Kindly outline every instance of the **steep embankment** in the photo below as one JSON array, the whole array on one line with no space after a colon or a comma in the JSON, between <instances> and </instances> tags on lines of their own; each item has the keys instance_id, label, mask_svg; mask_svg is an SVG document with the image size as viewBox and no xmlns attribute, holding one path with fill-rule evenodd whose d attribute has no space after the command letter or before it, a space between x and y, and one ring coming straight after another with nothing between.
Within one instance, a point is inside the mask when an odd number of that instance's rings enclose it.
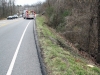
<instances>
[{"instance_id":1,"label":"steep embankment","mask_svg":"<svg viewBox=\"0 0 100 75\"><path fill-rule=\"evenodd\" d=\"M100 75L100 68L94 64L91 60L85 57L81 56L81 53L80 55L77 49L76 49L70 44L62 37L51 28L50 28L44 23L46 19L45 18L44 16L37 16L36 23L37 21L37 28L39 39L41 50L43 57L44 61L48 74L49 75Z\"/></svg>"}]
</instances>

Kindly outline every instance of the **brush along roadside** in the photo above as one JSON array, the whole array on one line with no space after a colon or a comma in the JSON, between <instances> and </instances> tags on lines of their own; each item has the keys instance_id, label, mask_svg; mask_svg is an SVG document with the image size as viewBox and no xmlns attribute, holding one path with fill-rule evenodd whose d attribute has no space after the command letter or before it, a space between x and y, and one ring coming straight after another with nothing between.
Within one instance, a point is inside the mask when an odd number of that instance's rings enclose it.
<instances>
[{"instance_id":1,"label":"brush along roadside","mask_svg":"<svg viewBox=\"0 0 100 75\"><path fill-rule=\"evenodd\" d=\"M37 30L39 38L40 47L42 52L42 57L44 61L47 71L48 74L46 75L99 75L100 73L100 68L96 66L93 62L91 62L88 60L84 58L79 54L73 50L73 48L66 43L65 44L65 40L60 37L62 36L59 36L55 31L55 33L46 25L44 23L46 20L47 19L43 16L37 16L36 20L37 26ZM92 66L92 67L90 66L91 64Z\"/></svg>"}]
</instances>

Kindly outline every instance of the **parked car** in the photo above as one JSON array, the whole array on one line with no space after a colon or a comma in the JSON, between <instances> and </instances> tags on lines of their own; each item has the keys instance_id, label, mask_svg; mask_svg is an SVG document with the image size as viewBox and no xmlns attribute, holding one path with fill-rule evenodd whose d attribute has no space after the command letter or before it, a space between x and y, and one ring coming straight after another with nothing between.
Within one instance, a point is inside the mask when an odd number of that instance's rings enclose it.
<instances>
[{"instance_id":1,"label":"parked car","mask_svg":"<svg viewBox=\"0 0 100 75\"><path fill-rule=\"evenodd\" d=\"M19 16L15 15L14 14L15 18L19 18L17 17Z\"/></svg>"},{"instance_id":2,"label":"parked car","mask_svg":"<svg viewBox=\"0 0 100 75\"><path fill-rule=\"evenodd\" d=\"M8 16L7 19L13 19L13 16Z\"/></svg>"},{"instance_id":3,"label":"parked car","mask_svg":"<svg viewBox=\"0 0 100 75\"><path fill-rule=\"evenodd\" d=\"M19 15L19 18L23 17L21 16L23 15Z\"/></svg>"},{"instance_id":4,"label":"parked car","mask_svg":"<svg viewBox=\"0 0 100 75\"><path fill-rule=\"evenodd\" d=\"M18 18L18 16L17 15L13 15L13 19Z\"/></svg>"}]
</instances>

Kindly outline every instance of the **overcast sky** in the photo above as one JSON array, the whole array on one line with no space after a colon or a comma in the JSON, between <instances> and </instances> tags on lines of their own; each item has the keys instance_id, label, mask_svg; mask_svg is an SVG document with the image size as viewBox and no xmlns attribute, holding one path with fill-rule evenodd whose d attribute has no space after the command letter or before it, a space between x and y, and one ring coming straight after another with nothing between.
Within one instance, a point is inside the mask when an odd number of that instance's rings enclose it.
<instances>
[{"instance_id":1,"label":"overcast sky","mask_svg":"<svg viewBox=\"0 0 100 75\"><path fill-rule=\"evenodd\" d=\"M29 5L38 3L39 2L44 2L46 0L14 0L16 1L15 4L18 5L22 5L29 4Z\"/></svg>"}]
</instances>

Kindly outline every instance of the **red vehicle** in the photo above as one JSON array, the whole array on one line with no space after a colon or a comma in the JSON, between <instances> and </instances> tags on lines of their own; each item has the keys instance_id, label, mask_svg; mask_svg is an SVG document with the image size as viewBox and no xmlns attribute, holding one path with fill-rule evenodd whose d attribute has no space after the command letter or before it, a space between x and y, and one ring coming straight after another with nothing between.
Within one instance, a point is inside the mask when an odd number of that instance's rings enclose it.
<instances>
[{"instance_id":1,"label":"red vehicle","mask_svg":"<svg viewBox=\"0 0 100 75\"><path fill-rule=\"evenodd\" d=\"M24 19L34 19L35 17L35 12L34 11L24 10L24 14L23 15Z\"/></svg>"}]
</instances>

